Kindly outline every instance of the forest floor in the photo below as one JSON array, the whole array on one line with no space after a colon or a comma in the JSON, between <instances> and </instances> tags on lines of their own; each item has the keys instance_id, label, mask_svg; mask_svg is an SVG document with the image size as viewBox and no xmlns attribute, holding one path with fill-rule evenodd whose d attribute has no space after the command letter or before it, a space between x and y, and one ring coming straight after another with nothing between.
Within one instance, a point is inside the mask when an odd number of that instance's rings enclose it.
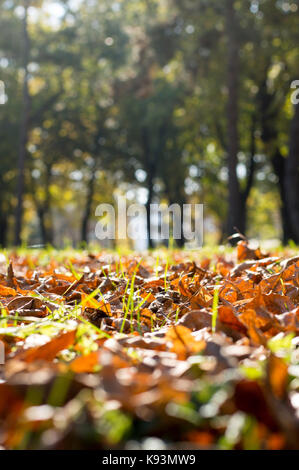
<instances>
[{"instance_id":1,"label":"forest floor","mask_svg":"<svg viewBox=\"0 0 299 470\"><path fill-rule=\"evenodd\" d=\"M0 367L0 448L9 449L93 449L170 448L211 449L299 449L299 256L291 249L269 254L249 247L247 241L241 241L235 250L186 252L173 250L148 253L144 255L85 252L26 251L1 255L0 263L0 351L5 349Z\"/></svg>"}]
</instances>

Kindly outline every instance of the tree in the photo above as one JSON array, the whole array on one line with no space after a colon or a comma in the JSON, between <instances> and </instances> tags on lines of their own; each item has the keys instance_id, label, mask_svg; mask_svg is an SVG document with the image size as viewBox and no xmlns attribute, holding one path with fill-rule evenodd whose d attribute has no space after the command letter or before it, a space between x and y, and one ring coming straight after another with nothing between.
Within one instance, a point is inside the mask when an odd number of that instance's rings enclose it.
<instances>
[{"instance_id":1,"label":"tree","mask_svg":"<svg viewBox=\"0 0 299 470\"><path fill-rule=\"evenodd\" d=\"M288 158L286 159L285 182L284 180L286 195L286 201L292 229L292 233L294 234L294 241L299 245L299 105L297 104L294 108L294 114L291 125L290 137L289 152Z\"/></svg>"},{"instance_id":2,"label":"tree","mask_svg":"<svg viewBox=\"0 0 299 470\"><path fill-rule=\"evenodd\" d=\"M241 192L237 174L237 169L239 146L239 134L238 130L239 114L239 99L238 95L239 91L239 70L240 36L238 30L238 22L235 9L235 0L226 0L225 5L226 23L228 43L227 76L228 99L227 108L227 138L228 142L227 146L228 170L228 208L227 235L234 233L236 226L241 232L245 232L244 206L243 195Z\"/></svg>"},{"instance_id":3,"label":"tree","mask_svg":"<svg viewBox=\"0 0 299 470\"><path fill-rule=\"evenodd\" d=\"M23 19L23 35L22 39L23 49L23 86L22 109L22 114L20 128L19 147L18 168L17 191L17 202L15 220L15 245L19 245L21 241L22 218L23 214L23 204L24 192L25 174L26 149L28 138L29 114L30 98L28 84L29 78L28 67L30 59L30 41L28 29L28 11L30 3L30 0L23 0L23 6L24 10Z\"/></svg>"},{"instance_id":4,"label":"tree","mask_svg":"<svg viewBox=\"0 0 299 470\"><path fill-rule=\"evenodd\" d=\"M1 5L0 27L1 31L0 40L0 49L4 52L2 57L1 78L5 85L5 93L7 97L7 101L0 106L0 152L1 156L0 161L0 244L2 247L6 246L10 235L11 215L14 210L14 198L16 186L15 180L17 163L16 158L18 151L16 137L19 131L19 113L20 105L18 72L20 68L20 62L19 41L22 30L22 22L14 13L14 7L16 6L11 4Z\"/></svg>"}]
</instances>

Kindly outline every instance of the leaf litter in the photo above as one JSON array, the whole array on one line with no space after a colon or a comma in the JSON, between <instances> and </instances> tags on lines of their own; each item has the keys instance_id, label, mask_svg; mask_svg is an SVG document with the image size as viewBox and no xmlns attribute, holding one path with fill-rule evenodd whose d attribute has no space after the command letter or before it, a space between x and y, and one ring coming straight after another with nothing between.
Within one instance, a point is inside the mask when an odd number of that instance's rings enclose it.
<instances>
[{"instance_id":1,"label":"leaf litter","mask_svg":"<svg viewBox=\"0 0 299 470\"><path fill-rule=\"evenodd\" d=\"M0 446L5 449L101 449L142 447L148 438L156 438L164 448L234 449L299 449L299 258L291 253L263 254L260 249L252 249L244 238L238 244L235 252L204 257L199 253L174 251L163 260L163 254L148 253L144 256L78 252L64 258L29 252L23 255L11 254L7 271L0 274L0 338L5 350L5 364L0 365Z\"/></svg>"}]
</instances>

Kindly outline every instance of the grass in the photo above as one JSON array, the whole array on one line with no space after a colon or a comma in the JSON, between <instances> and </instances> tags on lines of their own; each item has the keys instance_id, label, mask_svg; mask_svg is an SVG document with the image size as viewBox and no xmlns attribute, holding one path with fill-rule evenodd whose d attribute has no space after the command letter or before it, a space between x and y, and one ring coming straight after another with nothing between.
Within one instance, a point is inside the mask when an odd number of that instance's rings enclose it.
<instances>
[{"instance_id":1,"label":"grass","mask_svg":"<svg viewBox=\"0 0 299 470\"><path fill-rule=\"evenodd\" d=\"M219 295L219 287L215 287L214 292L212 308L212 330L214 334L216 332L216 328L218 313Z\"/></svg>"}]
</instances>

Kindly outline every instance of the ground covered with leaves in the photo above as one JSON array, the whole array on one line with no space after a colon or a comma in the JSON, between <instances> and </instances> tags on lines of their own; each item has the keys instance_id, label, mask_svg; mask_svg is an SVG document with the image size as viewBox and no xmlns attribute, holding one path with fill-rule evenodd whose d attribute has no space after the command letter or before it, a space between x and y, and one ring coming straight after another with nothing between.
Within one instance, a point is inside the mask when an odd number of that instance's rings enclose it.
<instances>
[{"instance_id":1,"label":"ground covered with leaves","mask_svg":"<svg viewBox=\"0 0 299 470\"><path fill-rule=\"evenodd\" d=\"M206 257L200 252L189 253L173 251L148 254L143 256L80 252L53 254L49 251L2 254L0 261L0 346L5 348L5 364L0 365L0 447L7 449L95 449L170 448L213 449L299 449L299 257L293 252L267 254L251 248L244 239L234 251Z\"/></svg>"}]
</instances>

